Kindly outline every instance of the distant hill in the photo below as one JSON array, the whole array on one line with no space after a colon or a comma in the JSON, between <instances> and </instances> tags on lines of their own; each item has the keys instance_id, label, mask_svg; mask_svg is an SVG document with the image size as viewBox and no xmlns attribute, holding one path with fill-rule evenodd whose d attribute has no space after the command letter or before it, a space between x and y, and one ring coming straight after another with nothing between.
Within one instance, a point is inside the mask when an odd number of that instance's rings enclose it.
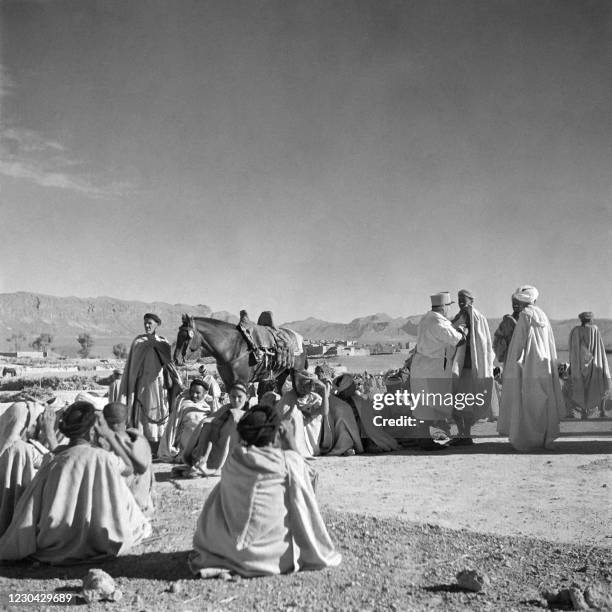
<instances>
[{"instance_id":1,"label":"distant hill","mask_svg":"<svg viewBox=\"0 0 612 612\"><path fill-rule=\"evenodd\" d=\"M377 342L411 342L416 341L418 325L422 315L406 317L392 318L382 312L372 315L355 319L348 323L329 323L320 319L310 318L300 321L289 322L284 325L296 330L307 338L315 340L334 339L354 340L362 343L371 344ZM579 323L577 319L551 321L558 351L567 351L569 334L572 328ZM607 350L612 352L612 319L597 319L597 324L602 334ZM492 335L497 328L501 320L500 318L489 318L488 322Z\"/></svg>"},{"instance_id":2,"label":"distant hill","mask_svg":"<svg viewBox=\"0 0 612 612\"><path fill-rule=\"evenodd\" d=\"M330 323L319 319L311 318L301 321L295 321L289 322L283 325L299 332L307 338L315 340L334 339L354 340L364 343L387 342L413 342L416 338L417 326L421 317L399 317L395 319L384 313L377 313L364 317L357 318L346 324L342 323Z\"/></svg>"},{"instance_id":3,"label":"distant hill","mask_svg":"<svg viewBox=\"0 0 612 612\"><path fill-rule=\"evenodd\" d=\"M108 297L89 298L59 297L23 292L8 294L0 294L0 345L5 350L13 349L6 339L14 333L22 332L26 337L25 346L42 333L50 333L53 337L52 345L58 352L73 355L80 349L76 339L80 333L87 332L96 340L91 354L110 355L113 343L123 342L128 345L137 334L143 332L143 315L147 312L155 312L162 320L161 334L174 339L181 320L181 315L186 312L198 316L212 316L211 308L205 305L170 304L159 302L126 301Z\"/></svg>"},{"instance_id":4,"label":"distant hill","mask_svg":"<svg viewBox=\"0 0 612 612\"><path fill-rule=\"evenodd\" d=\"M58 352L70 355L75 355L79 347L76 338L81 332L91 333L95 341L91 354L106 357L110 355L113 344L123 342L128 345L135 336L143 331L142 318L144 313L150 311L157 313L162 319L160 333L173 341L183 313L199 316L210 316L234 323L239 321L235 314L225 311L214 312L206 305L169 304L162 302L147 302L121 300L109 297L86 298L60 297L24 292L13 293L0 294L0 346L4 351L13 348L6 340L14 333L23 333L27 340L21 343L23 349L41 333L50 333L54 338L52 345ZM334 339L354 340L361 343L372 344L378 342L412 342L416 340L417 328L421 315L393 318L383 312L354 319L348 323L329 322L311 317L282 324L313 340ZM569 333L578 320L553 321L553 328L559 350L566 350ZM612 349L612 319L598 319L597 323L603 335L608 349ZM499 323L500 318L493 318L488 321L493 332ZM259 313L252 313L254 320Z\"/></svg>"}]
</instances>

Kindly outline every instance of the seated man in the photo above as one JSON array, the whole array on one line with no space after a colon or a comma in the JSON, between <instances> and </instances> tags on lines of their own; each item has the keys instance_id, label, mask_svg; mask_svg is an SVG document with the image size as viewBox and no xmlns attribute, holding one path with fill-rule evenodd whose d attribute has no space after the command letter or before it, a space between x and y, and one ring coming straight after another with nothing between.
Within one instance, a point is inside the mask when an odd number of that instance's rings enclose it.
<instances>
[{"instance_id":1,"label":"seated man","mask_svg":"<svg viewBox=\"0 0 612 612\"><path fill-rule=\"evenodd\" d=\"M121 475L127 464L114 454L91 445L96 418L94 405L84 402L75 402L64 413L59 424L60 430L69 440L69 445L56 448L52 459L45 461L19 500L11 523L0 540L0 561L14 561L30 557L50 564L68 564L123 554L151 533L150 523L143 515ZM111 437L108 441L118 455L123 453Z\"/></svg>"},{"instance_id":2,"label":"seated man","mask_svg":"<svg viewBox=\"0 0 612 612\"><path fill-rule=\"evenodd\" d=\"M220 406L219 402L220 402L222 394L221 388L214 375L210 373L205 365L201 365L199 369L200 378L202 378L209 388L209 393L213 399L212 403L213 411L217 411Z\"/></svg>"},{"instance_id":3,"label":"seated man","mask_svg":"<svg viewBox=\"0 0 612 612\"><path fill-rule=\"evenodd\" d=\"M321 516L311 482L310 468L297 451L289 422L283 421L280 409L257 405L248 411L237 426L242 444L235 447L223 470L221 480L207 498L199 518L193 541L194 549L189 557L189 566L193 573L205 578L232 572L246 577L279 574L338 566L342 556L335 550ZM281 445L289 449L282 450Z\"/></svg>"},{"instance_id":4,"label":"seated man","mask_svg":"<svg viewBox=\"0 0 612 612\"><path fill-rule=\"evenodd\" d=\"M332 384L327 379L311 374L307 371L292 371L293 389L284 394L279 405L283 411L284 417L290 419L294 424L297 449L305 458L319 455L348 456L363 452L358 426L350 406L337 397L331 394Z\"/></svg>"},{"instance_id":5,"label":"seated man","mask_svg":"<svg viewBox=\"0 0 612 612\"><path fill-rule=\"evenodd\" d=\"M313 374L305 370L291 370L291 377L293 388L282 396L279 404L284 419L291 420L295 429L296 447L303 457L321 456L322 450L331 448L332 442L332 433L329 418L329 388Z\"/></svg>"},{"instance_id":6,"label":"seated man","mask_svg":"<svg viewBox=\"0 0 612 612\"><path fill-rule=\"evenodd\" d=\"M105 406L103 410L103 419L100 419L97 428L102 434L99 441L100 446L112 452L111 445L106 441L113 436L128 458L133 471L125 476L126 482L141 510L148 516L153 513L154 507L151 494L154 480L152 468L152 456L150 446L145 436L141 434L135 429L126 427L128 413L126 404L114 402Z\"/></svg>"},{"instance_id":7,"label":"seated man","mask_svg":"<svg viewBox=\"0 0 612 612\"><path fill-rule=\"evenodd\" d=\"M376 453L388 451L397 450L399 446L396 440L381 428L374 426L373 421L375 414L372 404L372 400L365 397L357 391L355 380L351 374L343 374L334 380L334 384L337 396L351 407L355 418L359 426L361 441L365 452Z\"/></svg>"},{"instance_id":8,"label":"seated man","mask_svg":"<svg viewBox=\"0 0 612 612\"><path fill-rule=\"evenodd\" d=\"M221 469L233 447L238 444L238 437L236 425L248 408L248 389L243 383L237 382L231 387L229 395L229 403L223 406L215 413L201 421L194 431L186 445L182 455L183 460L187 466L187 470L183 466L175 468L173 472L189 477L214 475Z\"/></svg>"},{"instance_id":9,"label":"seated man","mask_svg":"<svg viewBox=\"0 0 612 612\"><path fill-rule=\"evenodd\" d=\"M331 456L350 456L363 453L364 451L358 423L353 413L351 406L336 395L332 394L333 384L331 381L325 381L330 390L329 403L329 419L332 432L332 445L330 449L325 449L323 454Z\"/></svg>"},{"instance_id":10,"label":"seated man","mask_svg":"<svg viewBox=\"0 0 612 612\"><path fill-rule=\"evenodd\" d=\"M26 402L14 402L0 417L0 536L4 533L11 522L17 502L31 481L42 462L47 449L40 444L30 444L28 438L30 411ZM55 414L53 408L47 408L43 414L42 423L50 440L55 440L54 426L55 422Z\"/></svg>"},{"instance_id":11,"label":"seated man","mask_svg":"<svg viewBox=\"0 0 612 612\"><path fill-rule=\"evenodd\" d=\"M210 387L202 378L196 378L190 384L189 391L178 396L173 410L171 414L158 450L158 458L165 461L181 461L183 452L195 430L202 421L213 412L213 398L210 394Z\"/></svg>"}]
</instances>

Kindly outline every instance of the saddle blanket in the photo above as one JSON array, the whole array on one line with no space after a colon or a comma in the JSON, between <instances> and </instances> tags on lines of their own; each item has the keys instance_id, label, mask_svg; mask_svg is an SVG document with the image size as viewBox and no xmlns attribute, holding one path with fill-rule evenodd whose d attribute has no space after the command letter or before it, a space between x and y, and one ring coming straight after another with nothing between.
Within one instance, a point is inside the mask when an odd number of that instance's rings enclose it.
<instances>
[{"instance_id":1,"label":"saddle blanket","mask_svg":"<svg viewBox=\"0 0 612 612\"><path fill-rule=\"evenodd\" d=\"M295 356L303 354L303 336L291 329L285 328L274 329L266 326L254 325L250 329L254 343L260 349L268 350L283 347L287 349Z\"/></svg>"}]
</instances>

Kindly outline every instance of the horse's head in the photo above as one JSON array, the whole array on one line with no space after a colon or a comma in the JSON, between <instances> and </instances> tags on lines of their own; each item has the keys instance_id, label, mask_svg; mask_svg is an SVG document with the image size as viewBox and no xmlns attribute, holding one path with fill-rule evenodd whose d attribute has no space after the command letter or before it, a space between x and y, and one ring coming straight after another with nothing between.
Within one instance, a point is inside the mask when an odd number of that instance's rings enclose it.
<instances>
[{"instance_id":1,"label":"horse's head","mask_svg":"<svg viewBox=\"0 0 612 612\"><path fill-rule=\"evenodd\" d=\"M176 365L183 365L185 361L186 357L191 357L196 353L200 354L202 346L202 340L200 335L195 326L193 318L186 314L182 315L182 323L178 331L173 359Z\"/></svg>"}]
</instances>

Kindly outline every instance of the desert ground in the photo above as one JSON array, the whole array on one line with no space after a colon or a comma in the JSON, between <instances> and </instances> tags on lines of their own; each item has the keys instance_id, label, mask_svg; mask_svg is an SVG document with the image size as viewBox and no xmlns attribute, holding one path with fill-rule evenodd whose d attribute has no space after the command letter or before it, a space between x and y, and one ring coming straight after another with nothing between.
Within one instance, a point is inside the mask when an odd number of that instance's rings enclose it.
<instances>
[{"instance_id":1,"label":"desert ground","mask_svg":"<svg viewBox=\"0 0 612 612\"><path fill-rule=\"evenodd\" d=\"M29 562L0 566L0 609L19 609L9 604L8 595L22 592L71 593L75 604L95 610L533 610L547 605L541 594L545 588L557 590L573 585L612 589L612 420L564 421L555 450L531 454L515 453L506 439L497 436L494 423L480 422L474 428L476 445L429 453L414 449L406 439L401 450L388 454L314 459L319 478L317 496L333 540L344 557L340 568L266 578L207 581L191 577L186 561L198 515L207 495L220 478L174 479L170 464L156 463L155 512L152 537L120 559L65 567L51 567ZM123 595L121 601L88 604L79 596L83 578L92 567L102 568L114 578ZM490 583L478 594L459 589L454 576L461 569L474 569L485 575ZM55 391L60 403L73 401L76 391ZM0 398L0 414L7 405L8 393ZM28 609L60 609L41 606L28 605Z\"/></svg>"},{"instance_id":2,"label":"desert ground","mask_svg":"<svg viewBox=\"0 0 612 612\"><path fill-rule=\"evenodd\" d=\"M75 602L87 607L79 595L81 581L91 566L103 569L113 577L124 596L119 602L88 604L91 610L531 610L546 606L540 594L543 588L559 589L574 584L612 588L611 458L612 438L608 437L610 422L603 421L598 435L575 435L576 423L563 424L565 431L555 450L536 454L515 454L505 439L491 436L492 424L482 422L475 446L428 453L408 448L388 454L314 460L319 474L318 498L332 538L343 555L343 563L336 569L267 578L207 581L191 577L186 562L196 521L208 491L218 482L218 477L187 480L173 479L170 464L155 464L157 513L153 519L154 535L125 557L106 562L67 567L50 567L28 562L0 567L0 593L6 610L10 593L41 591L73 593ZM475 569L488 577L489 585L479 594L458 589L454 577L460 569Z\"/></svg>"}]
</instances>

